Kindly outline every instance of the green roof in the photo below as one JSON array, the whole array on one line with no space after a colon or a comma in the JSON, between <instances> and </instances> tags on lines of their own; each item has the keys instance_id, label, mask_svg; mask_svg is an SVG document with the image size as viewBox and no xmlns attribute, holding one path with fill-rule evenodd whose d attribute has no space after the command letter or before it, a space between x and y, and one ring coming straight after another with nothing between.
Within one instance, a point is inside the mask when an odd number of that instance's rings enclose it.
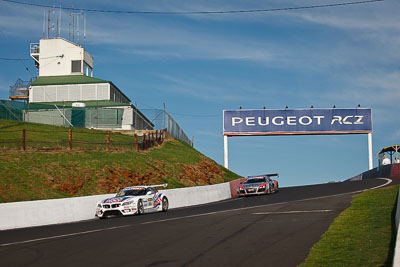
<instances>
[{"instance_id":1,"label":"green roof","mask_svg":"<svg viewBox=\"0 0 400 267\"><path fill-rule=\"evenodd\" d=\"M66 75L64 76L42 76L37 79L33 82L30 84L33 86L56 85L75 84L82 84L103 83L113 83L110 81L108 81L83 75Z\"/></svg>"}]
</instances>

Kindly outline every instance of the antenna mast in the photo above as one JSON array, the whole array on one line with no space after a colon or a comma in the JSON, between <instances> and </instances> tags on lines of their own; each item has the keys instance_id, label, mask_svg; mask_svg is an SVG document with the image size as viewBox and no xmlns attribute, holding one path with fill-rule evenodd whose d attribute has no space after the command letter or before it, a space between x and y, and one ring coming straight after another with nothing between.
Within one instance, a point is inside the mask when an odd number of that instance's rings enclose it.
<instances>
[{"instance_id":1,"label":"antenna mast","mask_svg":"<svg viewBox=\"0 0 400 267\"><path fill-rule=\"evenodd\" d=\"M72 37L72 42L82 45L81 33L82 27L82 23L79 22L83 20L83 44L85 44L86 36L86 17L85 15L82 11L78 13L70 13L72 24L70 22L70 37ZM72 35L71 33L72 30ZM75 37L76 34L76 39Z\"/></svg>"},{"instance_id":2,"label":"antenna mast","mask_svg":"<svg viewBox=\"0 0 400 267\"><path fill-rule=\"evenodd\" d=\"M43 23L43 38L49 38L60 37L61 31L61 8L60 6L60 11L59 18L56 18L56 26L54 22L53 23L54 18L51 17L54 16L55 18L55 7L47 9L47 15L45 11L44 10ZM54 33L52 35L52 32L56 32Z\"/></svg>"}]
</instances>

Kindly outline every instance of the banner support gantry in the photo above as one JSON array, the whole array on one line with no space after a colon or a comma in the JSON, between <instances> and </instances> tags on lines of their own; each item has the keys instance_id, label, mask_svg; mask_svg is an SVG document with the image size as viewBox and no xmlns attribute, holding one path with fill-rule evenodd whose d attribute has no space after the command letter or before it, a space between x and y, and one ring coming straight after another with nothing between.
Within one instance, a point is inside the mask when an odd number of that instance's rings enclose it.
<instances>
[{"instance_id":1,"label":"banner support gantry","mask_svg":"<svg viewBox=\"0 0 400 267\"><path fill-rule=\"evenodd\" d=\"M372 143L372 133L368 133L368 146L369 162L369 170L373 169L373 160Z\"/></svg>"},{"instance_id":2,"label":"banner support gantry","mask_svg":"<svg viewBox=\"0 0 400 267\"><path fill-rule=\"evenodd\" d=\"M224 167L227 169L229 169L228 160L228 136L226 135L224 135Z\"/></svg>"}]
</instances>

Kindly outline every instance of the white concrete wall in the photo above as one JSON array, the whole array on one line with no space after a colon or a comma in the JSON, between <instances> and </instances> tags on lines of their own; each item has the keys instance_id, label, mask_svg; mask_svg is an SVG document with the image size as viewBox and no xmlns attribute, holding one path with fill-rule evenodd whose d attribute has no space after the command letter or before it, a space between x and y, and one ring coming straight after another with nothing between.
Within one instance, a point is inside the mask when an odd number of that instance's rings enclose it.
<instances>
[{"instance_id":1,"label":"white concrete wall","mask_svg":"<svg viewBox=\"0 0 400 267\"><path fill-rule=\"evenodd\" d=\"M69 198L49 200L28 201L7 203L0 204L0 230L10 229L44 225L71 222L94 218L95 213L96 203L101 200L114 195L114 194L110 195L99 195L84 197Z\"/></svg>"},{"instance_id":2,"label":"white concrete wall","mask_svg":"<svg viewBox=\"0 0 400 267\"><path fill-rule=\"evenodd\" d=\"M61 223L65 223L91 219L93 219L95 214L96 205L98 201L114 196L114 194L108 194L104 195L99 195L84 197L69 198L49 200L27 201L22 202L4 203L0 204L0 230L28 227ZM160 190L168 197L170 208L175 208L208 203L227 199L231 197L229 182L222 184L178 189Z\"/></svg>"},{"instance_id":3,"label":"white concrete wall","mask_svg":"<svg viewBox=\"0 0 400 267\"><path fill-rule=\"evenodd\" d=\"M87 64L93 68L93 57L88 53L81 47L71 42L61 38L52 38L50 39L41 39L40 41L39 64L40 62L39 71L39 76L52 76L67 75L71 75L71 60L82 60L86 59ZM83 74L83 70L81 70L80 74Z\"/></svg>"},{"instance_id":4,"label":"white concrete wall","mask_svg":"<svg viewBox=\"0 0 400 267\"><path fill-rule=\"evenodd\" d=\"M397 208L395 220L397 229L397 235L396 244L393 262L393 267L400 267L400 233L399 229L400 219L400 190L399 188Z\"/></svg>"},{"instance_id":5,"label":"white concrete wall","mask_svg":"<svg viewBox=\"0 0 400 267\"><path fill-rule=\"evenodd\" d=\"M163 193L168 197L169 203L170 208L176 208L196 205L214 202L223 200L231 198L231 193L229 183L219 184L206 186L192 187L176 189L162 190L158 190Z\"/></svg>"}]
</instances>

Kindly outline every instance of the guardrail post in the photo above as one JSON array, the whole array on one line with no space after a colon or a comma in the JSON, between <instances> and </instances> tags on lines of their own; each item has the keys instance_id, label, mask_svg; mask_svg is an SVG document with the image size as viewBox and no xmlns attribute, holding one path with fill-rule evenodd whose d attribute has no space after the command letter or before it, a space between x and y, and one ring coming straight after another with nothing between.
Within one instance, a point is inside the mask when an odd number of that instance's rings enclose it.
<instances>
[{"instance_id":1,"label":"guardrail post","mask_svg":"<svg viewBox=\"0 0 400 267\"><path fill-rule=\"evenodd\" d=\"M69 139L68 137L69 143L69 150L72 150L72 130L70 127L69 132Z\"/></svg>"},{"instance_id":2,"label":"guardrail post","mask_svg":"<svg viewBox=\"0 0 400 267\"><path fill-rule=\"evenodd\" d=\"M26 129L22 129L22 150L25 151L26 149Z\"/></svg>"},{"instance_id":3,"label":"guardrail post","mask_svg":"<svg viewBox=\"0 0 400 267\"><path fill-rule=\"evenodd\" d=\"M109 151L110 151L110 130L109 132L108 130L107 135L106 150Z\"/></svg>"}]
</instances>

